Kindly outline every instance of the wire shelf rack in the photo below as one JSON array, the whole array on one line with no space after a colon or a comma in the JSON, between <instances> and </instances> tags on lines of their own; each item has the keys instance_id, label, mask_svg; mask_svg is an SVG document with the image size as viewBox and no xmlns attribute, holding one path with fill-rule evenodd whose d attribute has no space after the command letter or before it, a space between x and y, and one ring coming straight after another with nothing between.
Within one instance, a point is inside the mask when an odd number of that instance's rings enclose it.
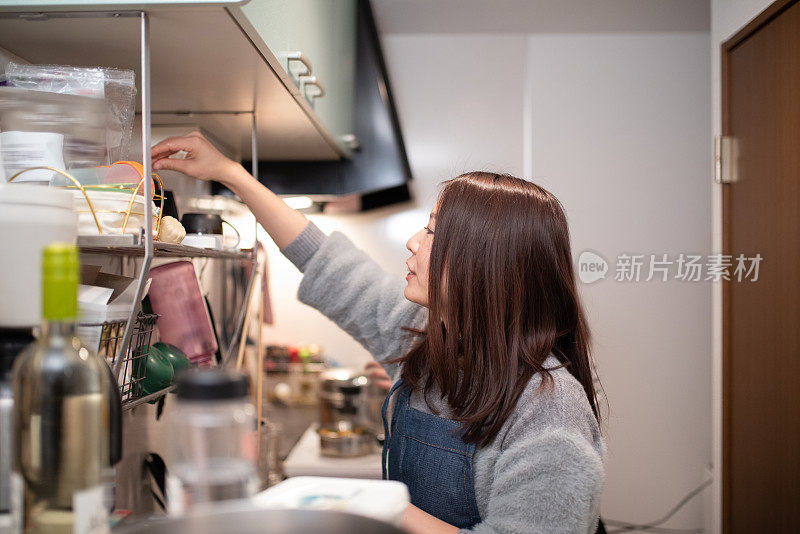
<instances>
[{"instance_id":1,"label":"wire shelf rack","mask_svg":"<svg viewBox=\"0 0 800 534\"><path fill-rule=\"evenodd\" d=\"M99 338L97 353L113 368L118 357L123 358L118 379L121 398L124 407L146 397L159 397L158 393L164 394L169 388L161 392L151 393L146 393L143 387L144 371L146 367L147 347L151 344L151 340L158 315L152 314L139 313L133 331L130 344L124 354L119 354L127 321L123 320L106 321L101 323L83 323L79 325L85 331L93 332L95 340Z\"/></svg>"}]
</instances>

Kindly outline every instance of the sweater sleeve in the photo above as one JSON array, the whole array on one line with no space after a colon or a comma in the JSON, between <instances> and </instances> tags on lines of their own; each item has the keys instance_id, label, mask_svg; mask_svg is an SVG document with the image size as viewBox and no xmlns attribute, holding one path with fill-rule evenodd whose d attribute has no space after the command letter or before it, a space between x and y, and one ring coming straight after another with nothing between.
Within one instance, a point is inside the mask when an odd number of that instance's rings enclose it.
<instances>
[{"instance_id":1,"label":"sweater sleeve","mask_svg":"<svg viewBox=\"0 0 800 534\"><path fill-rule=\"evenodd\" d=\"M313 222L309 221L301 233L288 245L280 251L303 273L309 261L317 251L327 236L316 226Z\"/></svg>"},{"instance_id":2,"label":"sweater sleeve","mask_svg":"<svg viewBox=\"0 0 800 534\"><path fill-rule=\"evenodd\" d=\"M342 233L334 232L327 237L311 221L300 235L282 251L304 274L298 290L298 300L317 309L349 334L363 346L380 362L401 356L410 348L414 338L400 328L404 326L421 327L427 318L427 309L404 298L404 281L398 276L388 274L364 252L359 249ZM396 366L384 365L391 375Z\"/></svg>"},{"instance_id":3,"label":"sweater sleeve","mask_svg":"<svg viewBox=\"0 0 800 534\"><path fill-rule=\"evenodd\" d=\"M461 529L458 534L507 534L516 533L543 534L594 534L599 516L599 497L604 475L602 460L596 450L580 433L558 427L535 433L527 433L513 440L512 444L500 454L495 467L494 477L486 510L481 522L469 529Z\"/></svg>"}]
</instances>

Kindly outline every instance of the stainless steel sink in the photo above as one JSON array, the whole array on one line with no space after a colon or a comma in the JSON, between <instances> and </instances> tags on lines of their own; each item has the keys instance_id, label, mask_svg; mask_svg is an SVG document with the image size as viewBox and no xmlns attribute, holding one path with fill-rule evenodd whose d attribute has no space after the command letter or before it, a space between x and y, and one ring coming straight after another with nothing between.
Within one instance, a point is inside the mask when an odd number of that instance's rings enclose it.
<instances>
[{"instance_id":1,"label":"stainless steel sink","mask_svg":"<svg viewBox=\"0 0 800 534\"><path fill-rule=\"evenodd\" d=\"M403 531L392 525L369 518L342 512L322 510L274 510L254 509L245 505L236 505L211 509L198 513L181 517L161 517L141 520L123 525L119 525L112 530L114 534L285 534L403 534Z\"/></svg>"}]
</instances>

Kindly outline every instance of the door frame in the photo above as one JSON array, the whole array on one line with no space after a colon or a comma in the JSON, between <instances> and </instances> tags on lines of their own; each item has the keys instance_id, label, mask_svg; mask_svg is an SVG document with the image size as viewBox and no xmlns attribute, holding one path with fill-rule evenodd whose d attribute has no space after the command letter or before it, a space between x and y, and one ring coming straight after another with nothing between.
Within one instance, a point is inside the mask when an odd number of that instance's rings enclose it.
<instances>
[{"instance_id":1,"label":"door frame","mask_svg":"<svg viewBox=\"0 0 800 534\"><path fill-rule=\"evenodd\" d=\"M722 354L722 415L722 443L721 494L722 533L730 532L730 503L731 487L729 446L731 437L731 416L730 412L731 376L730 368L731 354L731 323L730 294L733 280L723 281L721 290L722 326L721 344ZM732 36L720 44L721 88L720 102L721 116L721 136L730 136L730 76L729 54L738 46L800 0L776 0ZM731 184L722 184L721 193L722 201L721 214L722 254L734 254L731 249L730 228L731 219L730 208Z\"/></svg>"}]
</instances>

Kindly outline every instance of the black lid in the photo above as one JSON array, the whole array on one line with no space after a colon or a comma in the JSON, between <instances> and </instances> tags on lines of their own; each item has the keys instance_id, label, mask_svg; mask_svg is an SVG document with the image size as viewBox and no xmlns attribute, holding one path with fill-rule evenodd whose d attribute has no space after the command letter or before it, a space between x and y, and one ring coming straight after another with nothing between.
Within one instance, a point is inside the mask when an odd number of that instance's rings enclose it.
<instances>
[{"instance_id":1,"label":"black lid","mask_svg":"<svg viewBox=\"0 0 800 534\"><path fill-rule=\"evenodd\" d=\"M222 218L219 214L199 213L184 213L180 221L187 233L207 234L223 235L222 222Z\"/></svg>"},{"instance_id":2,"label":"black lid","mask_svg":"<svg viewBox=\"0 0 800 534\"><path fill-rule=\"evenodd\" d=\"M217 368L213 369L197 369L189 370L179 373L176 378L178 397L182 399L201 400L219 400L244 398L248 395L249 385L247 378L243 373Z\"/></svg>"}]
</instances>

